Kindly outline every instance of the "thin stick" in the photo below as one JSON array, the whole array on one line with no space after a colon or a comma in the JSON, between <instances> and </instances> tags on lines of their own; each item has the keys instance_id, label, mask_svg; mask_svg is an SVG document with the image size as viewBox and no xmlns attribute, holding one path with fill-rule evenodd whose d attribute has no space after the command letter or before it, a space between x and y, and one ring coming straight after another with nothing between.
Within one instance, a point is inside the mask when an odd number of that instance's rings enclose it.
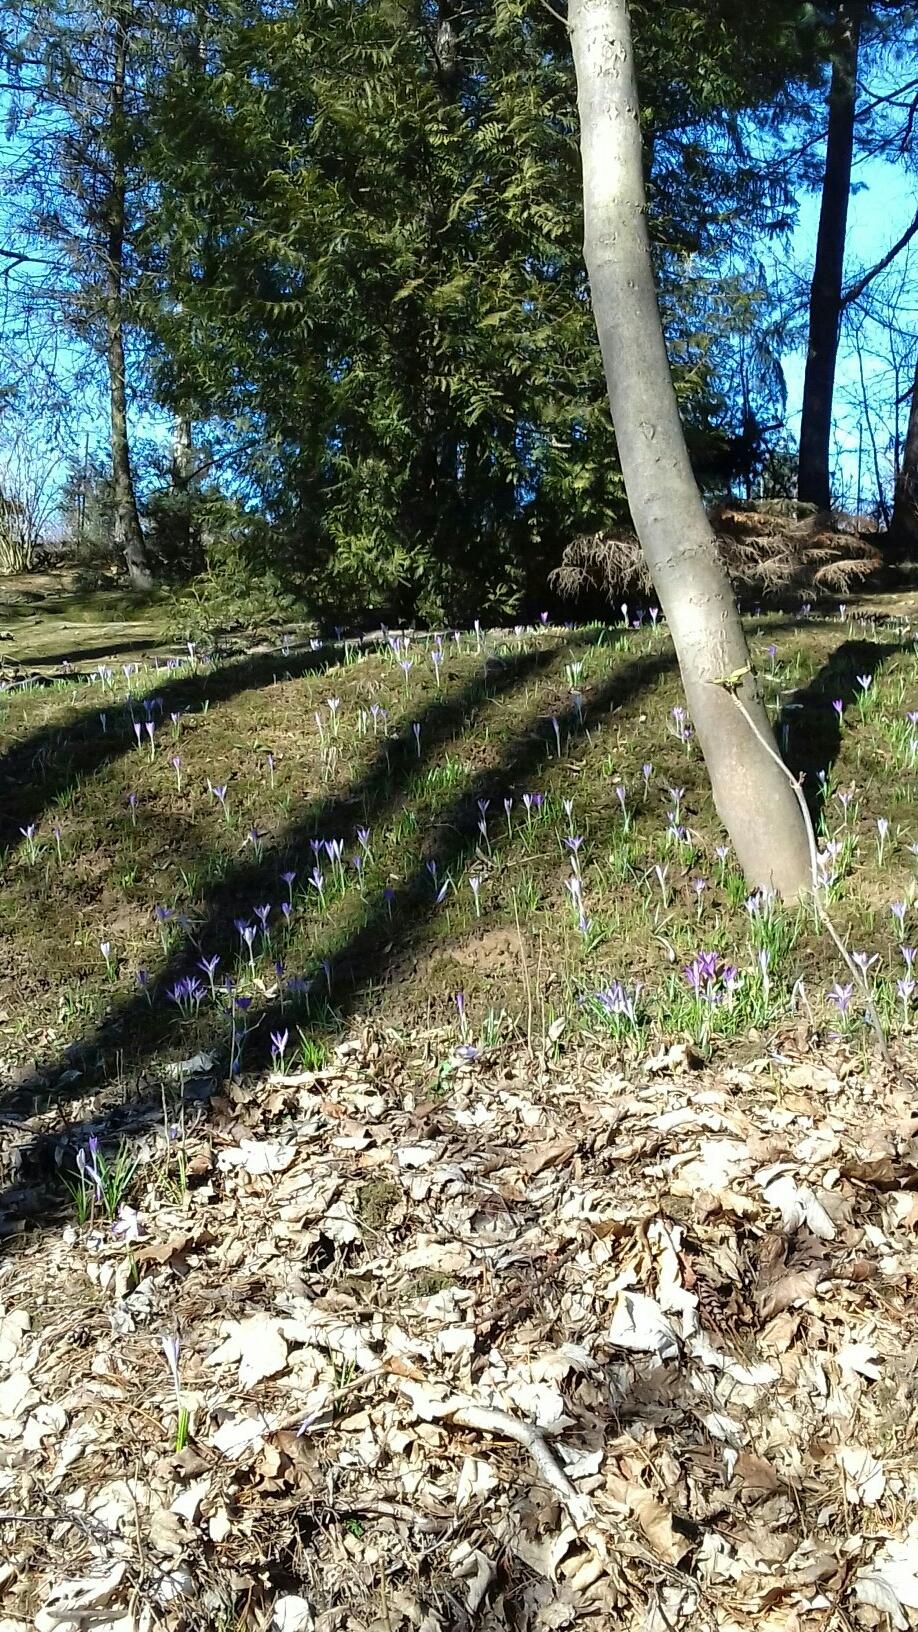
<instances>
[{"instance_id":1,"label":"thin stick","mask_svg":"<svg viewBox=\"0 0 918 1632\"><path fill-rule=\"evenodd\" d=\"M544 1480L559 1497L576 1528L581 1531L593 1519L593 1509L589 1498L576 1490L560 1466L541 1432L531 1423L524 1421L501 1409L480 1407L473 1402L459 1399L448 1403L442 1417L458 1426L513 1440L526 1450Z\"/></svg>"}]
</instances>

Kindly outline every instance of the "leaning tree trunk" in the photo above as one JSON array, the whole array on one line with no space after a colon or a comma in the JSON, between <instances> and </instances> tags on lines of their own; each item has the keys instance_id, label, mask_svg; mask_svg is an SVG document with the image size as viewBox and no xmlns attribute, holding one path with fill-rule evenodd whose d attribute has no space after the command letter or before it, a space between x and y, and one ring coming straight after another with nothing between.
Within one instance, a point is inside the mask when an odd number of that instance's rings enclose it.
<instances>
[{"instance_id":1,"label":"leaning tree trunk","mask_svg":"<svg viewBox=\"0 0 918 1632\"><path fill-rule=\"evenodd\" d=\"M842 307L842 288L854 139L859 41L865 7L864 0L849 0L838 8L835 30L835 51L830 91L825 168L815 260L810 294L808 340L799 444L798 498L828 510L831 506L830 454L833 399Z\"/></svg>"},{"instance_id":2,"label":"leaning tree trunk","mask_svg":"<svg viewBox=\"0 0 918 1632\"><path fill-rule=\"evenodd\" d=\"M895 486L893 511L889 531L889 553L892 560L918 560L918 362L916 362L909 419L901 463Z\"/></svg>"},{"instance_id":3,"label":"leaning tree trunk","mask_svg":"<svg viewBox=\"0 0 918 1632\"><path fill-rule=\"evenodd\" d=\"M127 55L127 26L120 13L115 20L114 56L110 104L110 143L111 179L108 200L106 259L105 263L107 354L110 387L111 455L115 527L118 546L124 554L131 585L138 590L150 590L153 580L138 511L130 454L127 415L125 358L123 326L123 281L126 208L126 176L122 153Z\"/></svg>"},{"instance_id":4,"label":"leaning tree trunk","mask_svg":"<svg viewBox=\"0 0 918 1632\"><path fill-rule=\"evenodd\" d=\"M711 779L716 805L748 879L792 898L811 885L807 835L792 787L782 769L771 758L720 679L738 675L737 692L763 739L773 748L771 726L749 670L749 655L735 601L690 467L667 357L652 270L642 166L642 146L627 0L570 0L568 15L578 87L585 215L585 254L619 454L632 517L674 641L689 707Z\"/></svg>"}]
</instances>

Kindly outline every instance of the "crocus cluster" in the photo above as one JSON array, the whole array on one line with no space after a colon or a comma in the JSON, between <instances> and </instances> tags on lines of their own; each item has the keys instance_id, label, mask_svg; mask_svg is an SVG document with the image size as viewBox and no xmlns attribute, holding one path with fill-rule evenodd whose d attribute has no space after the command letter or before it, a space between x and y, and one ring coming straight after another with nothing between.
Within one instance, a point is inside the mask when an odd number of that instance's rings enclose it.
<instances>
[{"instance_id":1,"label":"crocus cluster","mask_svg":"<svg viewBox=\"0 0 918 1632\"><path fill-rule=\"evenodd\" d=\"M718 952L701 950L683 970L684 979L695 997L712 1007L722 1003L732 1003L740 973L735 966L725 961Z\"/></svg>"},{"instance_id":2,"label":"crocus cluster","mask_svg":"<svg viewBox=\"0 0 918 1632\"><path fill-rule=\"evenodd\" d=\"M630 994L621 981L615 980L607 987L598 991L594 995L596 1003L605 1014L613 1018L626 1020L633 1028L638 1026L637 1006L642 984L636 983Z\"/></svg>"}]
</instances>

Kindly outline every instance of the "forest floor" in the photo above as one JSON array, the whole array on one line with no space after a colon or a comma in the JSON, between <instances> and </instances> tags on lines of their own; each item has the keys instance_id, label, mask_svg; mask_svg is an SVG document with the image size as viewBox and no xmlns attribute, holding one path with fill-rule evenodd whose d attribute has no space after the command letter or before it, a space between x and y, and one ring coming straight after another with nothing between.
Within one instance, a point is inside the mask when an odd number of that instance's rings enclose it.
<instances>
[{"instance_id":1,"label":"forest floor","mask_svg":"<svg viewBox=\"0 0 918 1632\"><path fill-rule=\"evenodd\" d=\"M0 1267L0 1630L107 1627L562 1627L588 1616L599 1626L908 1627L918 1618L913 1293L918 1157L913 1025L918 807L918 663L909 607L878 603L749 621L752 650L791 764L807 773L833 920L856 956L854 980L811 914L748 893L718 832L665 631L659 626L515 631L324 647L291 633L248 653L99 654L78 675L8 667L0 721L0 1028L4 1254ZM884 1060L865 1018L865 985L889 1039Z\"/></svg>"}]
</instances>

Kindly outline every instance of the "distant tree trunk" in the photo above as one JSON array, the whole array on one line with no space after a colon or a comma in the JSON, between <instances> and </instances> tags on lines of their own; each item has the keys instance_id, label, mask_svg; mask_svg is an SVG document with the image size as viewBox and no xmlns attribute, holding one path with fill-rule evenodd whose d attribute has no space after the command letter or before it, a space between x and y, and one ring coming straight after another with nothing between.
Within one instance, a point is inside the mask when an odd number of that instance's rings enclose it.
<instances>
[{"instance_id":1,"label":"distant tree trunk","mask_svg":"<svg viewBox=\"0 0 918 1632\"><path fill-rule=\"evenodd\" d=\"M736 688L765 742L774 745L769 720L749 670L749 655L734 598L691 470L666 353L652 270L642 166L642 146L627 0L570 0L568 15L578 89L585 212L585 254L619 454L632 517L674 642L689 706L712 783L715 802L748 879L792 898L812 883L806 831L790 783L759 741L719 679L736 675Z\"/></svg>"},{"instance_id":2,"label":"distant tree trunk","mask_svg":"<svg viewBox=\"0 0 918 1632\"><path fill-rule=\"evenodd\" d=\"M178 492L187 492L192 478L194 450L193 443L193 427L191 419L186 414L179 414L173 427L171 476L172 488Z\"/></svg>"},{"instance_id":3,"label":"distant tree trunk","mask_svg":"<svg viewBox=\"0 0 918 1632\"><path fill-rule=\"evenodd\" d=\"M200 564L194 559L191 499L194 465L193 426L188 414L180 413L173 426L170 478L174 506L171 519L172 545L176 567L189 573Z\"/></svg>"},{"instance_id":4,"label":"distant tree trunk","mask_svg":"<svg viewBox=\"0 0 918 1632\"><path fill-rule=\"evenodd\" d=\"M835 47L830 93L825 167L815 260L810 293L808 343L802 408L798 473L798 498L828 510L831 506L830 454L833 398L842 306L842 289L854 138L860 33L866 7L865 0L846 0L838 8L834 33Z\"/></svg>"},{"instance_id":5,"label":"distant tree trunk","mask_svg":"<svg viewBox=\"0 0 918 1632\"><path fill-rule=\"evenodd\" d=\"M111 179L107 201L106 300L107 349L110 391L112 481L117 542L124 555L131 584L138 590L151 589L153 580L140 521L131 464L128 432L123 317L123 274L126 209L126 177L122 152L128 36L127 23L119 10L114 17L115 36L110 107Z\"/></svg>"},{"instance_id":6,"label":"distant tree trunk","mask_svg":"<svg viewBox=\"0 0 918 1632\"><path fill-rule=\"evenodd\" d=\"M900 468L896 479L893 510L889 531L890 557L897 560L918 560L918 361L916 361L909 418Z\"/></svg>"}]
</instances>

